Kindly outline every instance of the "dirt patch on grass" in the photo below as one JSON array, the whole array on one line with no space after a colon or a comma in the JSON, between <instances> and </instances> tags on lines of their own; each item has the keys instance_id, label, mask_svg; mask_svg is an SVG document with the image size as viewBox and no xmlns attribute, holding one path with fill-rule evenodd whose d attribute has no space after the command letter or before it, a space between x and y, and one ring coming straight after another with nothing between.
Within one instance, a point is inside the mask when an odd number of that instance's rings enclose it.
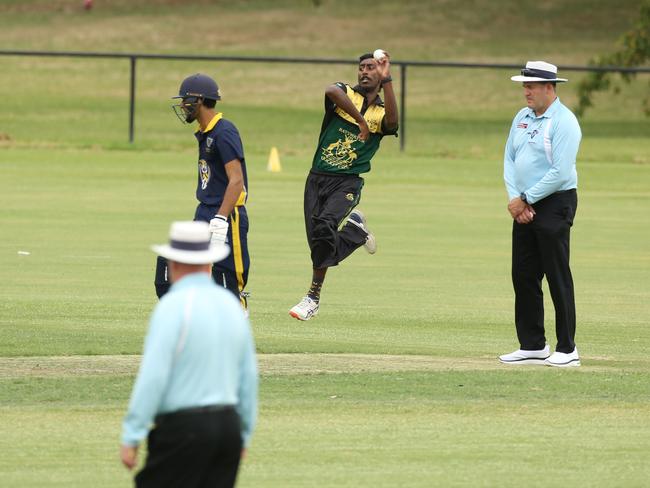
<instances>
[{"instance_id":1,"label":"dirt patch on grass","mask_svg":"<svg viewBox=\"0 0 650 488\"><path fill-rule=\"evenodd\" d=\"M427 356L399 355L339 354L258 354L260 374L265 375L319 374L329 374L375 372L416 371L454 369L494 369L501 366L493 359L455 359ZM68 356L0 358L0 378L67 376L112 375L131 375L136 373L140 362L140 355L108 355L104 356Z\"/></svg>"},{"instance_id":2,"label":"dirt patch on grass","mask_svg":"<svg viewBox=\"0 0 650 488\"><path fill-rule=\"evenodd\" d=\"M0 358L0 378L39 377L74 376L113 375L130 375L136 373L140 360L140 356L112 355L100 356L65 356Z\"/></svg>"},{"instance_id":3,"label":"dirt patch on grass","mask_svg":"<svg viewBox=\"0 0 650 488\"><path fill-rule=\"evenodd\" d=\"M347 354L267 354L258 356L261 373L271 375L341 373L385 372L410 371L473 369L494 369L500 366L494 359L482 358L451 358L417 355L348 354Z\"/></svg>"},{"instance_id":4,"label":"dirt patch on grass","mask_svg":"<svg viewBox=\"0 0 650 488\"><path fill-rule=\"evenodd\" d=\"M409 355L357 354L293 353L291 354L258 354L259 369L262 375L334 374L355 373L374 373L407 371L512 370L521 370L532 367L518 367L502 365L494 357L464 358L454 358L437 356ZM141 357L137 355L101 355L99 356L68 356L0 358L0 379L31 377L94 376L105 375L135 375L139 366ZM635 370L640 368L647 369L647 363L633 367L608 358L591 359L594 364L583 365L579 370L591 372L616 369Z\"/></svg>"}]
</instances>

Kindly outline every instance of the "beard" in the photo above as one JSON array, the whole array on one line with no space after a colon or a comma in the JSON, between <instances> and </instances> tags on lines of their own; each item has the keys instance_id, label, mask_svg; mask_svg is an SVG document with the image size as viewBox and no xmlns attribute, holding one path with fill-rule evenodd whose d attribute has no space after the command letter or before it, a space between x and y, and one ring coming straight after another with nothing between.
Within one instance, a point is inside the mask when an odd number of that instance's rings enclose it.
<instances>
[{"instance_id":1,"label":"beard","mask_svg":"<svg viewBox=\"0 0 650 488\"><path fill-rule=\"evenodd\" d=\"M195 102L187 107L184 107L185 117L185 121L186 123L190 123L194 122L197 118L199 110L199 102Z\"/></svg>"},{"instance_id":2,"label":"beard","mask_svg":"<svg viewBox=\"0 0 650 488\"><path fill-rule=\"evenodd\" d=\"M376 90L377 88L381 88L381 83L377 83L375 86L371 86L367 85L367 86L362 85L360 79L358 85L360 90L363 94L367 94L372 92Z\"/></svg>"}]
</instances>

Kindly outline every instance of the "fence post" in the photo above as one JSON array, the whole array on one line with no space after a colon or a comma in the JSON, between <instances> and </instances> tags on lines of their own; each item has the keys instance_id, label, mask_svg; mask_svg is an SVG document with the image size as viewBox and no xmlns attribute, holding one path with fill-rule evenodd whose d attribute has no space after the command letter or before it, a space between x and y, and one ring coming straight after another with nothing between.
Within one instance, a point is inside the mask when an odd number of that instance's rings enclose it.
<instances>
[{"instance_id":1,"label":"fence post","mask_svg":"<svg viewBox=\"0 0 650 488\"><path fill-rule=\"evenodd\" d=\"M136 60L136 56L130 56L130 102L129 125L129 142L132 143L134 142L134 122L135 100L135 78Z\"/></svg>"},{"instance_id":2,"label":"fence post","mask_svg":"<svg viewBox=\"0 0 650 488\"><path fill-rule=\"evenodd\" d=\"M405 151L406 129L405 115L406 109L406 72L407 64L400 64L400 130L399 128L400 136L400 151Z\"/></svg>"}]
</instances>

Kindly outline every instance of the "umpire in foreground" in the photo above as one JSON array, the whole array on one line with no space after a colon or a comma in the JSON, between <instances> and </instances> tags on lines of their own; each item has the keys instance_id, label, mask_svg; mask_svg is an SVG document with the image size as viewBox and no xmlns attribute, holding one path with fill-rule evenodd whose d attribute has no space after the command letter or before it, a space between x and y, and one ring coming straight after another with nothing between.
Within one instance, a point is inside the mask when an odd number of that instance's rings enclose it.
<instances>
[{"instance_id":1,"label":"umpire in foreground","mask_svg":"<svg viewBox=\"0 0 650 488\"><path fill-rule=\"evenodd\" d=\"M557 66L541 61L529 61L519 76L512 76L512 81L521 82L527 104L514 118L506 145L504 159L504 179L509 198L508 209L513 219L512 242L512 277L515 294L515 324L521 349L499 357L501 362L509 364L543 364L560 367L579 366L580 360L574 340L576 328L576 318L573 281L569 264L570 246L570 233L577 207L577 182L576 159L581 139L581 130L575 115L561 103L556 93L556 84L569 80L557 77ZM543 297L541 281L545 275L547 280L555 310L557 345L552 356L545 337Z\"/></svg>"},{"instance_id":2,"label":"umpire in foreground","mask_svg":"<svg viewBox=\"0 0 650 488\"><path fill-rule=\"evenodd\" d=\"M211 264L225 258L230 250L224 243L211 243L211 233L207 222L189 222L174 222L170 229L170 244L152 246L153 251L168 259L172 284L169 291L157 305L152 315L140 367L123 424L121 460L128 469L136 467L138 446L148 433L148 455L145 465L135 478L136 487L234 487L241 456L250 442L256 418L258 382L254 345L250 327L239 302L229 291L216 285L210 276Z\"/></svg>"}]
</instances>

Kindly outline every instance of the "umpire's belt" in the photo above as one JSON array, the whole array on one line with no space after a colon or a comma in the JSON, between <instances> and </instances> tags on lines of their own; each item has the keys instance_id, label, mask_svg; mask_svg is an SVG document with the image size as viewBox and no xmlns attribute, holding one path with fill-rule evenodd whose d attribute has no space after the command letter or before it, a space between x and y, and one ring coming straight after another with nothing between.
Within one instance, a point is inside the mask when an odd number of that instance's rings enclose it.
<instances>
[{"instance_id":1,"label":"umpire's belt","mask_svg":"<svg viewBox=\"0 0 650 488\"><path fill-rule=\"evenodd\" d=\"M155 416L154 423L157 425L175 418L190 415L217 412L222 412L234 410L234 405L206 405L208 406L193 407L179 410L167 413L161 414Z\"/></svg>"}]
</instances>

